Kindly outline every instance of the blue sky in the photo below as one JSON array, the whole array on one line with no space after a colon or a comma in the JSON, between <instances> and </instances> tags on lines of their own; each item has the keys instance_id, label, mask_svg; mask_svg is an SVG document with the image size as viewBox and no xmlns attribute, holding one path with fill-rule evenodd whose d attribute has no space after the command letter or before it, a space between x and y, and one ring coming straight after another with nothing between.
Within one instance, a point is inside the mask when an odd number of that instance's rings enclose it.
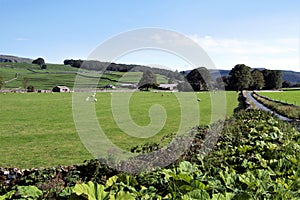
<instances>
[{"instance_id":1,"label":"blue sky","mask_svg":"<svg viewBox=\"0 0 300 200\"><path fill-rule=\"evenodd\" d=\"M0 46L0 54L6 54L34 58L43 56L48 63L62 63L65 58L78 58L85 59L102 42L113 36L129 30L147 27L156 27L175 31L183 34L197 42L207 53L214 62L216 67L222 69L231 69L236 64L243 63L251 67L265 67L271 69L276 69L300 71L300 13L300 0L275 1L265 0L257 1L239 0L198 0L174 1L168 0L129 0L125 1L109 0L26 0L0 0L1 9L0 16L1 23ZM143 64L156 64L171 65L173 69L181 69L190 67L184 61L157 53L153 53L145 51L132 55L124 56L119 62Z\"/></svg>"}]
</instances>

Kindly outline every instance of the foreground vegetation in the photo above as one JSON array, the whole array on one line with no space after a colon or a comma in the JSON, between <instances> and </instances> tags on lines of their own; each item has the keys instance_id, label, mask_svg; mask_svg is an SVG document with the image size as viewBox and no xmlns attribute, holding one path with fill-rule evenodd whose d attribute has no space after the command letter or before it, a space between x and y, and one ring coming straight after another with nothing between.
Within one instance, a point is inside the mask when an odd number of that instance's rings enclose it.
<instances>
[{"instance_id":1,"label":"foreground vegetation","mask_svg":"<svg viewBox=\"0 0 300 200\"><path fill-rule=\"evenodd\" d=\"M24 94L16 93L8 93L6 94L0 94L0 102L2 106L0 114L0 147L0 167L17 167L22 168L41 167L61 165L69 165L83 162L84 160L93 158L82 144L76 130L73 119L72 110L72 93L55 93L51 94L43 93L28 93ZM167 120L165 125L161 131L153 137L147 139L147 142L159 142L164 135L173 133L178 130L180 119L180 108L175 94L168 93L136 92L132 97L130 103L130 108L132 117L135 122L140 125L146 125L150 122L149 113L149 108L155 104L160 104L166 109L167 115ZM99 102L95 103L97 116L101 127L110 139L122 149L129 150L136 145L140 145L146 143L145 139L131 137L123 133L115 122L111 109L111 96L109 92L103 92L96 95ZM210 123L211 113L210 93L204 92L196 95L202 100L199 102L201 118L199 123L206 125ZM237 92L227 92L227 115L231 116L237 104ZM165 97L160 95L165 93ZM221 118L225 116L217 116Z\"/></svg>"},{"instance_id":2,"label":"foreground vegetation","mask_svg":"<svg viewBox=\"0 0 300 200\"><path fill-rule=\"evenodd\" d=\"M5 199L30 197L34 199L38 198L75 199L215 199L300 199L300 133L289 124L281 121L268 113L256 110L241 112L226 121L225 126L220 135L215 135L213 130L221 124L217 123L211 126L200 126L193 130L198 132L189 150L184 153L175 163L165 168L156 170L152 172L143 172L134 175L120 172L105 166L98 161L91 161L82 166L74 166L67 170L62 168L41 170L29 172L13 183L17 185L11 188L1 183L0 198ZM203 140L211 135L219 137L212 150L205 155L200 150L204 148ZM171 151L169 156L173 156Z\"/></svg>"},{"instance_id":3,"label":"foreground vegetation","mask_svg":"<svg viewBox=\"0 0 300 200\"><path fill-rule=\"evenodd\" d=\"M291 104L287 104L282 102L275 101L273 100L257 94L255 93L253 93L253 97L267 107L275 112L287 117L291 119L300 119L300 107Z\"/></svg>"}]
</instances>

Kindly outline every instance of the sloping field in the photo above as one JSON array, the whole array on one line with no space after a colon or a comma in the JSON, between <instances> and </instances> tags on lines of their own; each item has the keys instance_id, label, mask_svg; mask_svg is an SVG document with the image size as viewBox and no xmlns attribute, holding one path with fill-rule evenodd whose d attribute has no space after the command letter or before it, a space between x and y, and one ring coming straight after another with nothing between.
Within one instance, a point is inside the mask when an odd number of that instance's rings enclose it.
<instances>
[{"instance_id":1,"label":"sloping field","mask_svg":"<svg viewBox=\"0 0 300 200\"><path fill-rule=\"evenodd\" d=\"M35 89L51 89L57 85L64 85L73 88L75 79L77 75L86 77L86 83L81 86L85 87L90 85L94 85L98 83L98 87L103 87L108 84L114 85L118 85L118 82L121 81L125 83L138 83L142 75L142 72L130 72L126 73L122 72L111 72L102 74L96 71L81 70L78 72L79 69L64 65L52 64L47 64L47 70L41 70L39 66L33 64L23 63L0 63L0 77L2 77L3 81L7 81L16 78L15 80L9 82L4 85L4 89L23 89L30 85L33 85ZM160 75L157 75L157 83L167 83L168 79L164 76Z\"/></svg>"}]
</instances>

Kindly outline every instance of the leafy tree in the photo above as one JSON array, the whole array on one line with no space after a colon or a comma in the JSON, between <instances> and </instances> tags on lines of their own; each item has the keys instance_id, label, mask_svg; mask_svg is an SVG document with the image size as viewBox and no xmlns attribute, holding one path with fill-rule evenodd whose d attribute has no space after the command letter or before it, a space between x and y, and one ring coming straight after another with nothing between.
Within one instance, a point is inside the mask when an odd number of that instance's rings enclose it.
<instances>
[{"instance_id":1,"label":"leafy tree","mask_svg":"<svg viewBox=\"0 0 300 200\"><path fill-rule=\"evenodd\" d=\"M229 83L230 87L231 87L238 91L245 89L247 89L250 87L252 80L251 72L251 68L243 64L238 64L230 71L229 75Z\"/></svg>"},{"instance_id":2,"label":"leafy tree","mask_svg":"<svg viewBox=\"0 0 300 200\"><path fill-rule=\"evenodd\" d=\"M263 72L265 83L265 89L277 89L281 88L282 84L282 72L278 70L270 70L264 69Z\"/></svg>"},{"instance_id":3,"label":"leafy tree","mask_svg":"<svg viewBox=\"0 0 300 200\"><path fill-rule=\"evenodd\" d=\"M295 83L297 84L292 85L292 87L300 87L300 83Z\"/></svg>"},{"instance_id":4,"label":"leafy tree","mask_svg":"<svg viewBox=\"0 0 300 200\"><path fill-rule=\"evenodd\" d=\"M193 89L189 83L184 81L180 83L177 85L178 92L179 91L184 92L188 92L193 91Z\"/></svg>"},{"instance_id":5,"label":"leafy tree","mask_svg":"<svg viewBox=\"0 0 300 200\"><path fill-rule=\"evenodd\" d=\"M209 71L205 68L204 67L200 67L200 68L193 69L186 77L187 80L193 89L194 91L207 90L211 88L211 77Z\"/></svg>"},{"instance_id":6,"label":"leafy tree","mask_svg":"<svg viewBox=\"0 0 300 200\"><path fill-rule=\"evenodd\" d=\"M251 72L252 80L251 88L257 90L258 90L262 89L265 85L264 77L262 72L256 69Z\"/></svg>"},{"instance_id":7,"label":"leafy tree","mask_svg":"<svg viewBox=\"0 0 300 200\"><path fill-rule=\"evenodd\" d=\"M228 88L229 82L228 84L229 80L229 77L227 76L220 76L222 77L218 77L216 80L216 84L215 82L217 88L221 88L229 89L231 88Z\"/></svg>"},{"instance_id":8,"label":"leafy tree","mask_svg":"<svg viewBox=\"0 0 300 200\"><path fill-rule=\"evenodd\" d=\"M47 65L43 64L41 67L42 70L46 70L47 69Z\"/></svg>"},{"instance_id":9,"label":"leafy tree","mask_svg":"<svg viewBox=\"0 0 300 200\"><path fill-rule=\"evenodd\" d=\"M283 88L287 88L291 87L291 83L288 81L283 81L282 86Z\"/></svg>"},{"instance_id":10,"label":"leafy tree","mask_svg":"<svg viewBox=\"0 0 300 200\"><path fill-rule=\"evenodd\" d=\"M67 59L65 60L64 61L64 65L71 65L71 67L74 62L74 60L72 59Z\"/></svg>"},{"instance_id":11,"label":"leafy tree","mask_svg":"<svg viewBox=\"0 0 300 200\"><path fill-rule=\"evenodd\" d=\"M83 61L81 60L66 59L65 61L64 59L64 65L71 65L71 66L76 68L80 68L83 63ZM95 61L95 63L101 63L96 61ZM90 68L93 69L95 68ZM91 64L90 62L89 64Z\"/></svg>"},{"instance_id":12,"label":"leafy tree","mask_svg":"<svg viewBox=\"0 0 300 200\"><path fill-rule=\"evenodd\" d=\"M27 92L34 92L35 91L34 86L30 85L27 87Z\"/></svg>"},{"instance_id":13,"label":"leafy tree","mask_svg":"<svg viewBox=\"0 0 300 200\"><path fill-rule=\"evenodd\" d=\"M39 65L42 70L48 69L47 68L47 67L45 63L45 60L44 59L39 57L39 58L36 59L32 61L32 64L36 64Z\"/></svg>"},{"instance_id":14,"label":"leafy tree","mask_svg":"<svg viewBox=\"0 0 300 200\"><path fill-rule=\"evenodd\" d=\"M42 58L38 58L34 60L33 59L32 64L36 64L40 66L44 65L45 64L45 60Z\"/></svg>"},{"instance_id":15,"label":"leafy tree","mask_svg":"<svg viewBox=\"0 0 300 200\"><path fill-rule=\"evenodd\" d=\"M139 83L138 84L139 89L146 89L148 91L150 87L151 87L155 86L157 81L156 80L156 75L150 70L145 70L147 71L143 72L143 75Z\"/></svg>"}]
</instances>

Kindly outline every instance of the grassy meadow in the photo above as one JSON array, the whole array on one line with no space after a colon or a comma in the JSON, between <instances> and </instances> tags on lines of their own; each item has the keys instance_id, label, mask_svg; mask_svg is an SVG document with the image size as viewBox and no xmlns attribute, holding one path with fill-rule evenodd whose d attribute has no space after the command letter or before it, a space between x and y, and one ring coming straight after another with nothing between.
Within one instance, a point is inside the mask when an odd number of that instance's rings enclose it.
<instances>
[{"instance_id":1,"label":"grassy meadow","mask_svg":"<svg viewBox=\"0 0 300 200\"><path fill-rule=\"evenodd\" d=\"M260 95L270 98L274 100L276 100L287 103L292 104L299 106L300 106L300 90L286 90L288 91L276 92L259 92Z\"/></svg>"},{"instance_id":2,"label":"grassy meadow","mask_svg":"<svg viewBox=\"0 0 300 200\"><path fill-rule=\"evenodd\" d=\"M8 93L6 94L0 94L0 103L1 107L0 118L0 167L19 167L24 168L33 167L77 164L93 157L90 154L83 145L80 140L75 127L72 110L72 93ZM180 106L174 93L166 94L150 92L137 92L132 94L129 107L133 121L142 127L150 123L149 113L149 109L152 105L157 104L161 105L166 111L167 119L161 131L152 137L146 139L130 137L120 130L114 119L111 109L111 95L108 91L96 95L98 102L95 103L95 109L99 123L108 138L119 147L128 150L132 147L138 145L148 142L159 142L164 135L178 131L180 120ZM195 94L202 100L199 102L200 112L200 119L199 124L209 124L211 116L211 104L210 93L205 92ZM238 105L236 92L226 92L226 110L228 116L232 115L234 108Z\"/></svg>"},{"instance_id":3,"label":"grassy meadow","mask_svg":"<svg viewBox=\"0 0 300 200\"><path fill-rule=\"evenodd\" d=\"M101 74L96 71L80 70L80 73L77 68L59 64L47 64L47 69L42 71L38 65L23 63L0 63L0 78L1 76L5 82L14 78L15 78L17 72L19 74L18 78L12 81L5 84L4 88L7 89L23 89L32 84L36 89L51 89L57 85L64 85L73 88L75 79L78 73L83 76L90 78L90 82L94 87L95 81L99 81L97 87L103 87L108 84L118 85L120 80L125 83L135 83L139 82L142 72L131 72L127 73L121 72L112 72ZM168 79L164 76L157 74L157 83L167 83ZM89 80L88 82L84 84L89 84ZM26 82L23 80L27 80Z\"/></svg>"}]
</instances>

